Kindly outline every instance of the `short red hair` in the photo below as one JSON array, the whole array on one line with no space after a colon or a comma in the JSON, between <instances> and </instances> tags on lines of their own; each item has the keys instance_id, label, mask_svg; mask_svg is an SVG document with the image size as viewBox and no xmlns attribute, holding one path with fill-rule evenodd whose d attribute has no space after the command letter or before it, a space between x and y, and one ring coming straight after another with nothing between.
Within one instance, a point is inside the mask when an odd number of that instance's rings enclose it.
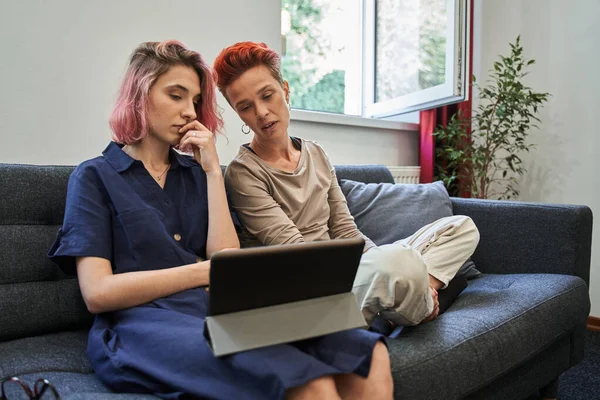
<instances>
[{"instance_id":1,"label":"short red hair","mask_svg":"<svg viewBox=\"0 0 600 400\"><path fill-rule=\"evenodd\" d=\"M281 71L281 59L278 53L269 48L265 43L247 42L239 42L222 50L215 60L213 65L213 69L217 76L217 87L226 99L229 101L225 92L228 86L232 83L248 70L257 66L263 66L267 67L273 77L283 86L283 79Z\"/></svg>"}]
</instances>

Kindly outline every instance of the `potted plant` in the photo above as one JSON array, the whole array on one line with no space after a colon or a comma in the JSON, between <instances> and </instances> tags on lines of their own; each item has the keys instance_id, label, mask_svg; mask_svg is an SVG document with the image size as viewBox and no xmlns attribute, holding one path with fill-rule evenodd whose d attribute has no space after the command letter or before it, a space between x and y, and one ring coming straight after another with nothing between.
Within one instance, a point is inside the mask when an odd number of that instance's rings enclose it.
<instances>
[{"instance_id":1,"label":"potted plant","mask_svg":"<svg viewBox=\"0 0 600 400\"><path fill-rule=\"evenodd\" d=\"M537 93L523 84L522 80L528 74L527 69L536 61L524 59L519 36L511 45L511 53L507 56L501 56L490 72L490 79L482 86L478 85L474 75L472 85L478 91L479 104L470 117L456 113L445 127L441 126L433 133L436 139L436 180L442 180L451 194L456 195L459 185L462 192L470 193L471 197L484 198L510 199L519 195L517 184L519 179L526 171L521 158L522 154L531 150L535 146L527 141L531 128L539 128L537 124L540 120L537 116L539 108L548 100L549 93ZM467 135L470 128L471 136Z\"/></svg>"}]
</instances>

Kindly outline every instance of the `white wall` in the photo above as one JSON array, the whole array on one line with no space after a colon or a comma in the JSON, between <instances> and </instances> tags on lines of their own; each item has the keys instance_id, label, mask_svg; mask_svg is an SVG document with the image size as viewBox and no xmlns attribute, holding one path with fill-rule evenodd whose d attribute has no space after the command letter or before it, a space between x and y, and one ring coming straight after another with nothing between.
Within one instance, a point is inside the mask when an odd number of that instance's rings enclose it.
<instances>
[{"instance_id":1,"label":"white wall","mask_svg":"<svg viewBox=\"0 0 600 400\"><path fill-rule=\"evenodd\" d=\"M598 138L598 109L600 105L600 77L597 72L600 56L600 0L581 0L568 2L563 0L500 0L490 1L476 0L474 41L474 72L480 82L485 80L499 54L508 54L510 45L520 33L525 56L536 60L526 83L536 91L552 93L552 97L541 112L541 130L532 132L531 141L537 144L536 150L523 159L529 172L521 182L521 200L557 203L587 204L597 216L600 211L600 181L597 176L600 165L600 142ZM593 231L592 264L590 288L592 304L592 315L600 316L600 224L596 223Z\"/></svg>"},{"instance_id":2,"label":"white wall","mask_svg":"<svg viewBox=\"0 0 600 400\"><path fill-rule=\"evenodd\" d=\"M44 164L75 164L100 154L110 139L107 121L117 89L131 51L141 42L175 38L198 50L210 64L222 48L241 40L263 41L277 49L280 45L280 0L175 0L88 0L5 0L0 6L0 162ZM324 145L334 163L413 165L417 163L417 133L297 122L293 122L290 133L316 140ZM222 163L230 162L241 143L249 139L240 132L241 123L223 99L218 100L224 111L228 140L218 140L218 148Z\"/></svg>"}]
</instances>

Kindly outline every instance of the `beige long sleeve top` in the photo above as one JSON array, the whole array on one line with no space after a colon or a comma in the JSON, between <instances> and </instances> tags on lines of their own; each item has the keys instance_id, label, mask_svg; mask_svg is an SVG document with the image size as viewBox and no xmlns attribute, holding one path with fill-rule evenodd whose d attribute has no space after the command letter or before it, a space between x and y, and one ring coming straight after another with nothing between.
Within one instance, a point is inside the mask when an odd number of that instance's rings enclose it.
<instances>
[{"instance_id":1,"label":"beige long sleeve top","mask_svg":"<svg viewBox=\"0 0 600 400\"><path fill-rule=\"evenodd\" d=\"M350 213L344 196L338 183L334 169L322 147L313 141L301 140L301 156L296 170L290 173L271 167L250 150L242 146L234 160L230 163L226 171L225 180L232 204L245 228L264 245L284 244L361 236L365 239L365 251L376 245L359 231Z\"/></svg>"}]
</instances>

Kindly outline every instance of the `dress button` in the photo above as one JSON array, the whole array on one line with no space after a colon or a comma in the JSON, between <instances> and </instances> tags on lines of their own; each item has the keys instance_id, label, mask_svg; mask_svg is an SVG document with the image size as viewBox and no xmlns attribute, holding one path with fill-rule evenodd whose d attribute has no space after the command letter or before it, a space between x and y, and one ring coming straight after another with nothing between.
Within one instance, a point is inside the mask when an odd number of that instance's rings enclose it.
<instances>
[{"instance_id":1,"label":"dress button","mask_svg":"<svg viewBox=\"0 0 600 400\"><path fill-rule=\"evenodd\" d=\"M196 257L196 262L198 263L203 261L203 259L198 257L197 259Z\"/></svg>"},{"instance_id":2,"label":"dress button","mask_svg":"<svg viewBox=\"0 0 600 400\"><path fill-rule=\"evenodd\" d=\"M174 239L177 241L180 241L181 239L181 235L179 233L175 233L174 235Z\"/></svg>"},{"instance_id":3,"label":"dress button","mask_svg":"<svg viewBox=\"0 0 600 400\"><path fill-rule=\"evenodd\" d=\"M204 288L205 292L209 292L209 287L207 286Z\"/></svg>"}]
</instances>

